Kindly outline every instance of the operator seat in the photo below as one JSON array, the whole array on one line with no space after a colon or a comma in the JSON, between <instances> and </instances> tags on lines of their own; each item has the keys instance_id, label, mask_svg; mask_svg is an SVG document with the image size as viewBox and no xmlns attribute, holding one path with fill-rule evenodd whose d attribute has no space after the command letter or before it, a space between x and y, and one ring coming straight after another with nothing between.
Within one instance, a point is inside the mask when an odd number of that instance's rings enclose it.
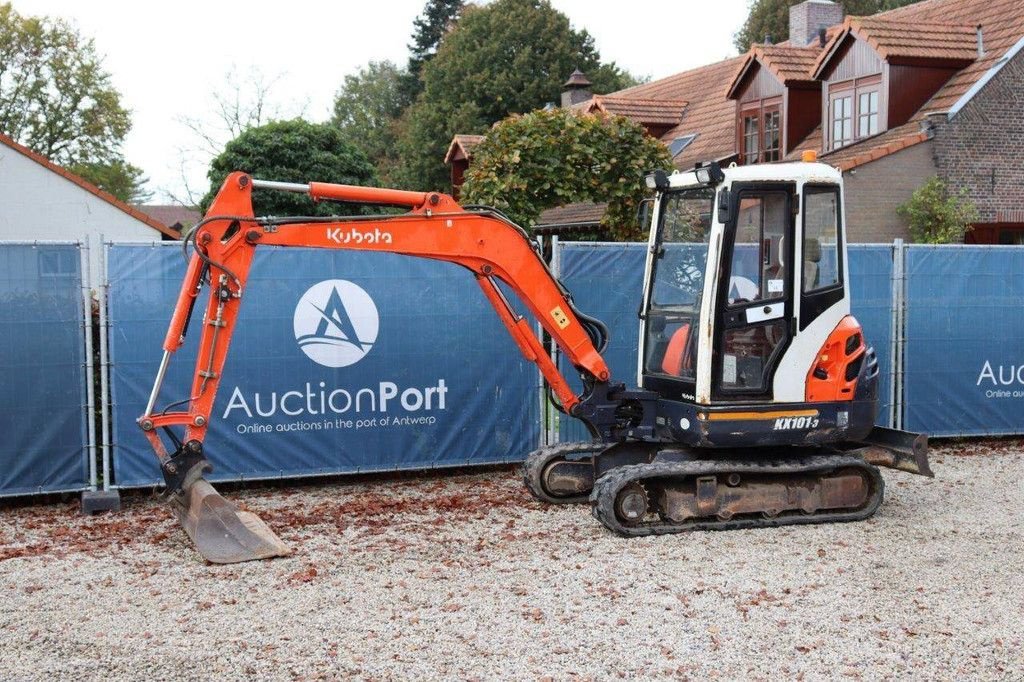
<instances>
[{"instance_id":1,"label":"operator seat","mask_svg":"<svg viewBox=\"0 0 1024 682\"><path fill-rule=\"evenodd\" d=\"M662 361L662 371L671 376L681 376L683 371L691 368L689 358L686 353L686 349L689 338L690 324L682 324L671 336Z\"/></svg>"},{"instance_id":2,"label":"operator seat","mask_svg":"<svg viewBox=\"0 0 1024 682\"><path fill-rule=\"evenodd\" d=\"M819 263L821 259L821 248L819 240L815 238L805 237L803 249L804 249L803 280L802 291L810 291L818 287L819 280Z\"/></svg>"}]
</instances>

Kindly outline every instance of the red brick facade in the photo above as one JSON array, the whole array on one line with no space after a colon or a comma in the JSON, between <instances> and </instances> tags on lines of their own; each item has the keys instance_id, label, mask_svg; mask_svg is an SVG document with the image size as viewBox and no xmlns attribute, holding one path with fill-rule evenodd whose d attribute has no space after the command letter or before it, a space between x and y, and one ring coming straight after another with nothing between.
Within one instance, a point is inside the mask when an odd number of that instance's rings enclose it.
<instances>
[{"instance_id":1,"label":"red brick facade","mask_svg":"<svg viewBox=\"0 0 1024 682\"><path fill-rule=\"evenodd\" d=\"M978 209L981 223L1024 223L1024 49L1015 54L977 93L966 105L949 118L943 115L929 117L934 126L933 150L938 173L952 189L965 188Z\"/></svg>"},{"instance_id":2,"label":"red brick facade","mask_svg":"<svg viewBox=\"0 0 1024 682\"><path fill-rule=\"evenodd\" d=\"M847 238L850 243L887 243L898 237L910 242L907 222L896 213L897 207L906 202L910 197L927 179L937 173L933 158L933 141L912 145L896 153L888 155L844 173L844 182L847 223Z\"/></svg>"}]
</instances>

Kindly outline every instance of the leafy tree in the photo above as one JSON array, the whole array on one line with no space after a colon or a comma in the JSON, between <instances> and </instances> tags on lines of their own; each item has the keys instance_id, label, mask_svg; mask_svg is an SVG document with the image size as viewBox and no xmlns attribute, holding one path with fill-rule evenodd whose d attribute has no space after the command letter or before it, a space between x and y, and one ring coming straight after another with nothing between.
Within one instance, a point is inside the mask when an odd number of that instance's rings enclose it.
<instances>
[{"instance_id":1,"label":"leafy tree","mask_svg":"<svg viewBox=\"0 0 1024 682\"><path fill-rule=\"evenodd\" d=\"M580 201L609 202L602 224L617 240L641 239L644 235L636 220L636 211L646 192L643 175L654 168L671 169L671 160L665 145L646 135L640 125L626 118L579 114L565 109L553 109L512 116L495 125L475 149L473 162L467 173L461 194L467 203L486 203L507 212L512 219L526 226L533 225L543 209Z\"/></svg>"},{"instance_id":2,"label":"leafy tree","mask_svg":"<svg viewBox=\"0 0 1024 682\"><path fill-rule=\"evenodd\" d=\"M24 17L16 13L10 3L0 4L0 131L58 164L120 162L120 146L130 127L129 113L121 104L119 93L114 89L91 40L83 37L66 21L45 17Z\"/></svg>"},{"instance_id":3,"label":"leafy tree","mask_svg":"<svg viewBox=\"0 0 1024 682\"><path fill-rule=\"evenodd\" d=\"M409 45L410 55L407 69L402 85L406 105L411 103L422 89L420 77L424 65L433 58L441 41L445 34L457 20L465 5L464 0L428 0L421 15L414 20L413 42Z\"/></svg>"},{"instance_id":4,"label":"leafy tree","mask_svg":"<svg viewBox=\"0 0 1024 682\"><path fill-rule=\"evenodd\" d=\"M734 44L739 52L744 53L755 43L762 43L766 36L770 36L772 43L779 43L789 39L789 8L804 0L750 0L750 8L748 16L744 24L734 36ZM865 16L910 4L920 0L839 0L846 15Z\"/></svg>"},{"instance_id":5,"label":"leafy tree","mask_svg":"<svg viewBox=\"0 0 1024 682\"><path fill-rule=\"evenodd\" d=\"M361 151L345 141L337 128L329 124L314 124L298 119L270 123L247 130L227 144L223 152L213 159L208 175L212 186L200 204L204 214L229 173L238 170L244 171L258 178L301 183L316 181L358 185L375 185L374 169ZM323 215L359 213L359 208L328 202L315 203L305 195L282 192L265 191L253 193L253 203L257 215Z\"/></svg>"},{"instance_id":6,"label":"leafy tree","mask_svg":"<svg viewBox=\"0 0 1024 682\"><path fill-rule=\"evenodd\" d=\"M492 123L514 113L523 113L558 101L564 80L577 67L585 71L598 92L615 91L636 82L613 63L602 63L591 36L585 31L574 30L565 15L553 8L547 0L496 0L483 7L469 6L464 9L458 23L442 40L436 54L422 69L423 91L416 102L406 113L398 148L402 164L396 176L401 185L423 189L441 189L447 186L447 173L442 162L446 149L454 133L484 133Z\"/></svg>"},{"instance_id":7,"label":"leafy tree","mask_svg":"<svg viewBox=\"0 0 1024 682\"><path fill-rule=\"evenodd\" d=\"M68 169L121 200L131 204L144 204L152 198L152 192L146 190L145 186L148 181L141 169L120 159L109 163L88 162L70 165Z\"/></svg>"},{"instance_id":8,"label":"leafy tree","mask_svg":"<svg viewBox=\"0 0 1024 682\"><path fill-rule=\"evenodd\" d=\"M969 199L965 188L955 195L939 177L933 176L914 192L910 199L897 209L898 214L908 219L912 238L915 243L940 244L962 244L966 233L972 229L972 224L978 220L979 215L975 205Z\"/></svg>"},{"instance_id":9,"label":"leafy tree","mask_svg":"<svg viewBox=\"0 0 1024 682\"><path fill-rule=\"evenodd\" d=\"M390 61L371 62L355 75L347 75L334 103L334 113L331 121L339 130L343 139L358 148L376 165L378 174L383 183L389 184L391 168L395 165L395 148L398 131L398 122L406 103L401 89L403 80L408 74Z\"/></svg>"}]
</instances>

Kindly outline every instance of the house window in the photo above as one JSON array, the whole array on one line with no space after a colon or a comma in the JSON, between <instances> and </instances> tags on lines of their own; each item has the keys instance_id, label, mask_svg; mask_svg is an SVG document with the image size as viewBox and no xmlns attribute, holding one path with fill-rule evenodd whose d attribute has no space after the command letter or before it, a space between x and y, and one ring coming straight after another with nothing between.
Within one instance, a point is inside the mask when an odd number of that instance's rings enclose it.
<instances>
[{"instance_id":1,"label":"house window","mask_svg":"<svg viewBox=\"0 0 1024 682\"><path fill-rule=\"evenodd\" d=\"M870 76L834 84L829 87L829 106L828 121L829 149L837 149L878 133L884 129L884 122L881 110L881 76Z\"/></svg>"},{"instance_id":2,"label":"house window","mask_svg":"<svg viewBox=\"0 0 1024 682\"><path fill-rule=\"evenodd\" d=\"M763 156L762 160L767 162L780 160L780 155L781 140L780 133L780 112L776 109L764 113L764 135Z\"/></svg>"},{"instance_id":3,"label":"house window","mask_svg":"<svg viewBox=\"0 0 1024 682\"><path fill-rule=\"evenodd\" d=\"M759 136L758 115L744 116L742 125L743 149L742 163L757 163L759 154L759 147L758 142Z\"/></svg>"},{"instance_id":4,"label":"house window","mask_svg":"<svg viewBox=\"0 0 1024 682\"><path fill-rule=\"evenodd\" d=\"M877 90L872 91L858 92L858 137L861 138L876 134L878 133L878 122L879 94Z\"/></svg>"},{"instance_id":5,"label":"house window","mask_svg":"<svg viewBox=\"0 0 1024 682\"><path fill-rule=\"evenodd\" d=\"M836 149L853 142L853 124L852 95L832 96L831 107L832 148Z\"/></svg>"}]
</instances>

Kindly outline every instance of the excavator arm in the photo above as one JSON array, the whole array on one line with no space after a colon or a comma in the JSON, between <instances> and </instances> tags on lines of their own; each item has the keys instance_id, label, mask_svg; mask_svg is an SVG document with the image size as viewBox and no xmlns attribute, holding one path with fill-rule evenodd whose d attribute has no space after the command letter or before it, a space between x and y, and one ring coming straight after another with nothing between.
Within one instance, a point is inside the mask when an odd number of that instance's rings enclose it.
<instances>
[{"instance_id":1,"label":"excavator arm","mask_svg":"<svg viewBox=\"0 0 1024 682\"><path fill-rule=\"evenodd\" d=\"M282 554L287 549L257 517L237 509L217 494L201 475L210 468L203 454L203 444L256 248L261 245L339 249L394 253L456 263L470 271L525 358L537 365L563 410L584 421L595 438L608 442L630 435L643 437L653 432L653 395L610 383L609 370L598 347L605 332L602 324L579 313L524 231L492 209L464 209L448 195L322 183L298 184L254 180L240 171L228 176L206 215L189 236L195 245L163 346L164 353L146 409L138 421L158 457L168 490L186 530L207 560L226 563ZM264 218L253 215L252 190L302 191L314 199L406 207L408 212L395 215L313 218ZM209 288L190 396L181 402L187 410L155 412L163 377L173 353L180 348L205 285ZM508 285L584 378L584 392L578 396L552 361L526 318L516 313L497 284ZM176 448L168 453L160 432L169 437Z\"/></svg>"}]
</instances>

